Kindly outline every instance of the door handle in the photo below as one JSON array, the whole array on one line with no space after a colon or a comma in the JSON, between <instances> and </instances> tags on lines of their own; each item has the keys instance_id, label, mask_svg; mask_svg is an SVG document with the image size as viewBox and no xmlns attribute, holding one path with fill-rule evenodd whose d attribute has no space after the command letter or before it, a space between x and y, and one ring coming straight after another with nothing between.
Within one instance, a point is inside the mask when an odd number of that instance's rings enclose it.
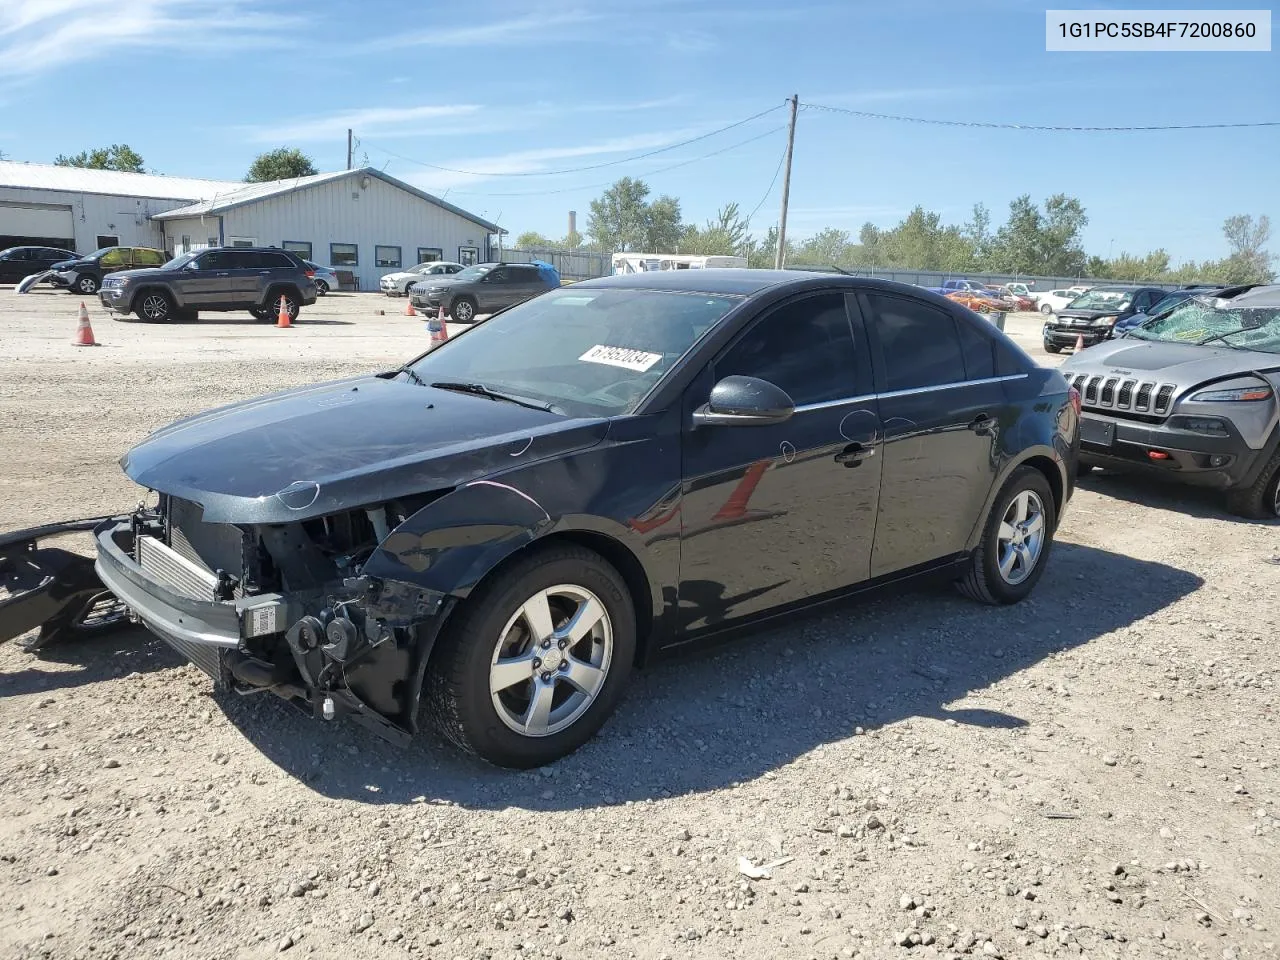
<instances>
[{"instance_id":1,"label":"door handle","mask_svg":"<svg viewBox=\"0 0 1280 960\"><path fill-rule=\"evenodd\" d=\"M266 276L270 274L268 270L263 270L258 272L258 275L262 276Z\"/></svg>"},{"instance_id":2,"label":"door handle","mask_svg":"<svg viewBox=\"0 0 1280 960\"><path fill-rule=\"evenodd\" d=\"M858 443L850 443L841 452L835 455L834 461L850 468L855 467L875 454L875 448Z\"/></svg>"},{"instance_id":3,"label":"door handle","mask_svg":"<svg viewBox=\"0 0 1280 960\"><path fill-rule=\"evenodd\" d=\"M968 429L979 435L983 436L990 435L994 427L996 422L992 417L987 414L983 413L974 418L967 426Z\"/></svg>"},{"instance_id":4,"label":"door handle","mask_svg":"<svg viewBox=\"0 0 1280 960\"><path fill-rule=\"evenodd\" d=\"M215 273L215 277L223 278L231 276L229 272L219 272Z\"/></svg>"}]
</instances>

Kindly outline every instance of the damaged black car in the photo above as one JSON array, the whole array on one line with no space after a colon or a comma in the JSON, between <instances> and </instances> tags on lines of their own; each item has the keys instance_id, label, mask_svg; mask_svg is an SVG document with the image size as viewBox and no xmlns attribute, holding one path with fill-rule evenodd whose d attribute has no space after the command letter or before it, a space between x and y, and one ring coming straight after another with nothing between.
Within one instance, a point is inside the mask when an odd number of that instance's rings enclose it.
<instances>
[{"instance_id":1,"label":"damaged black car","mask_svg":"<svg viewBox=\"0 0 1280 960\"><path fill-rule=\"evenodd\" d=\"M618 703L632 668L751 623L777 622L816 604L925 575L951 580L979 602L1014 603L1027 595L1043 573L1076 473L1079 398L1057 371L1040 368L997 329L955 303L906 285L845 276L745 270L709 270L599 279L556 290L496 315L400 368L255 399L184 419L149 435L121 459L124 471L149 495L134 512L21 531L0 537L0 641L41 628L35 646L112 624L125 611L227 688L277 693L327 720L348 716L400 741L429 719L455 744L499 765L530 768L562 757L592 737ZM93 560L43 543L55 535L90 530L97 545Z\"/></svg>"}]
</instances>

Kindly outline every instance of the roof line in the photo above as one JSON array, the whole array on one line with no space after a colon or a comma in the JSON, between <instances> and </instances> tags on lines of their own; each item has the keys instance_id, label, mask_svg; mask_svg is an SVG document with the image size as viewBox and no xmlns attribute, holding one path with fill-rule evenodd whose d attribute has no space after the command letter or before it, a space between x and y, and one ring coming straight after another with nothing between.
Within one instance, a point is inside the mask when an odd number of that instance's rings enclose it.
<instances>
[{"instance_id":1,"label":"roof line","mask_svg":"<svg viewBox=\"0 0 1280 960\"><path fill-rule=\"evenodd\" d=\"M160 197L156 196L138 196L120 192L64 188L56 187L0 184L0 189L11 190L36 191L48 193L57 193L73 195L116 197L120 198L147 201L179 201L187 205L193 205L204 201L184 196Z\"/></svg>"}]
</instances>

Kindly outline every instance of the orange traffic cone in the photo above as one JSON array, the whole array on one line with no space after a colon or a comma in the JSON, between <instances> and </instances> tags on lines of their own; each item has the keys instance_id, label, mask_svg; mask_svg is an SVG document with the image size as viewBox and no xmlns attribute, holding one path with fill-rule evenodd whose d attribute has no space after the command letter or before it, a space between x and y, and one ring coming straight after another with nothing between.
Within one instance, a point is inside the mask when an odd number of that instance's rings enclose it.
<instances>
[{"instance_id":1,"label":"orange traffic cone","mask_svg":"<svg viewBox=\"0 0 1280 960\"><path fill-rule=\"evenodd\" d=\"M72 345L80 346L97 346L85 304L81 302L79 310L77 333Z\"/></svg>"},{"instance_id":2,"label":"orange traffic cone","mask_svg":"<svg viewBox=\"0 0 1280 960\"><path fill-rule=\"evenodd\" d=\"M1079 334L1073 351L1077 353L1081 351L1085 348L1084 342L1082 334Z\"/></svg>"},{"instance_id":3,"label":"orange traffic cone","mask_svg":"<svg viewBox=\"0 0 1280 960\"><path fill-rule=\"evenodd\" d=\"M404 316L417 317L417 312L412 305L411 299L407 299L410 295L406 294L406 305L404 311Z\"/></svg>"},{"instance_id":4,"label":"orange traffic cone","mask_svg":"<svg viewBox=\"0 0 1280 960\"><path fill-rule=\"evenodd\" d=\"M277 325L278 328L291 328L291 321L287 307L286 297L282 295L279 302Z\"/></svg>"},{"instance_id":5,"label":"orange traffic cone","mask_svg":"<svg viewBox=\"0 0 1280 960\"><path fill-rule=\"evenodd\" d=\"M437 319L439 323L438 341L443 342L449 340L449 334L447 328L447 321L445 311L442 304L438 309Z\"/></svg>"}]
</instances>

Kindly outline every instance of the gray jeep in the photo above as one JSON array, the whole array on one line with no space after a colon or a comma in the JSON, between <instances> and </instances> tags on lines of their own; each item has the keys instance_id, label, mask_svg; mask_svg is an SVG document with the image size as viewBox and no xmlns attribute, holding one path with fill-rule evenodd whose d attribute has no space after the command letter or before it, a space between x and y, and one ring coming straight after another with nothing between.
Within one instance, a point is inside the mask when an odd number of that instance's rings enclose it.
<instances>
[{"instance_id":1,"label":"gray jeep","mask_svg":"<svg viewBox=\"0 0 1280 960\"><path fill-rule=\"evenodd\" d=\"M1068 359L1060 368L1082 400L1080 471L1098 467L1138 470L1189 484L1225 490L1230 511L1254 519L1280 517L1280 404L1280 285L1252 285L1192 296L1163 315L1129 331L1126 337L1088 348Z\"/></svg>"},{"instance_id":2,"label":"gray jeep","mask_svg":"<svg viewBox=\"0 0 1280 960\"><path fill-rule=\"evenodd\" d=\"M177 318L195 318L199 311L248 310L258 321L275 320L282 297L291 320L296 319L301 306L313 304L318 294L313 272L296 254L276 248L213 248L186 253L157 268L121 271L105 278L98 296L107 310L123 314L133 313L146 322L163 322Z\"/></svg>"}]
</instances>

